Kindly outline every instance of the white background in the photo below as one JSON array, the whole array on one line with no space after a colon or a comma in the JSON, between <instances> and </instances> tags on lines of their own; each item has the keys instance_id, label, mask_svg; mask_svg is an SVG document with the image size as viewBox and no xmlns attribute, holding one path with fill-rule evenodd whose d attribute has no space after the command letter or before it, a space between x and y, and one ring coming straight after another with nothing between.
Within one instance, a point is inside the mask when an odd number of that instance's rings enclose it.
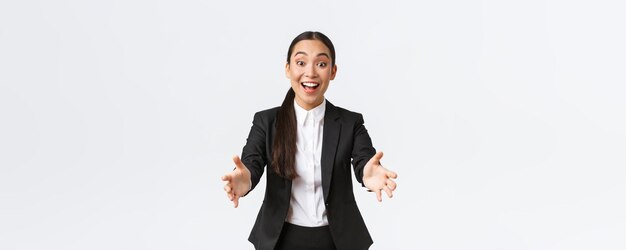
<instances>
[{"instance_id":1,"label":"white background","mask_svg":"<svg viewBox=\"0 0 626 250\"><path fill-rule=\"evenodd\" d=\"M283 70L289 42L303 30L323 31L335 42L339 72L326 97L336 105L363 113L376 148L385 152L384 165L400 173L395 198L378 203L374 195L355 188L358 203L375 242L371 249L626 249L626 218L626 76L626 16L623 1L381 1L342 3L334 1L281 2L253 1L66 1L0 0L0 249L253 249L247 238L262 200L265 180L234 210L224 194L219 176L232 169L231 155L240 154L256 111L280 105L289 85Z\"/></svg>"}]
</instances>

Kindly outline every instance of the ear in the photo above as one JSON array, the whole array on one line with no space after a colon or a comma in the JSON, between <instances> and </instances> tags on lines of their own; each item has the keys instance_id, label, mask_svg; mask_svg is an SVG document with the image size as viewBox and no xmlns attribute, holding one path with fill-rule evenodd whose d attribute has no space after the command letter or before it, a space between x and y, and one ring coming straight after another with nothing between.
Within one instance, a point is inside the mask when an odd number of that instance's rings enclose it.
<instances>
[{"instance_id":1,"label":"ear","mask_svg":"<svg viewBox=\"0 0 626 250\"><path fill-rule=\"evenodd\" d=\"M334 80L337 70L337 65L335 64L332 69L331 72L330 80Z\"/></svg>"},{"instance_id":2,"label":"ear","mask_svg":"<svg viewBox=\"0 0 626 250\"><path fill-rule=\"evenodd\" d=\"M285 74L288 79L290 79L289 73L290 69L290 64L288 63L286 63L285 68Z\"/></svg>"}]
</instances>

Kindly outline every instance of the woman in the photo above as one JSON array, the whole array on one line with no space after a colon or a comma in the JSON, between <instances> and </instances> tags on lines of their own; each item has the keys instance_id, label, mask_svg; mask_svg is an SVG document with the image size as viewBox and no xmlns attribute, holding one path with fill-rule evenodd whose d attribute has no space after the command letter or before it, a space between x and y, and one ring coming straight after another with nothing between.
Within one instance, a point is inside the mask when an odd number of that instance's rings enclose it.
<instances>
[{"instance_id":1,"label":"woman","mask_svg":"<svg viewBox=\"0 0 626 250\"><path fill-rule=\"evenodd\" d=\"M285 249L323 249L356 250L367 249L373 243L356 204L352 189L351 164L357 180L365 187L376 193L378 201L382 200L381 194L382 190L391 198L396 186L395 179L397 174L384 168L380 163L382 152L375 152L361 115L335 106L325 99L324 94L337 72L334 45L323 33L307 31L297 36L289 47L285 69L287 78L291 80L291 86L281 106L256 113L241 159L234 157L235 169L221 178L226 184L224 189L236 208L239 198L251 191L258 183L267 164L267 183L264 200L249 238L250 242L259 250Z\"/></svg>"}]
</instances>

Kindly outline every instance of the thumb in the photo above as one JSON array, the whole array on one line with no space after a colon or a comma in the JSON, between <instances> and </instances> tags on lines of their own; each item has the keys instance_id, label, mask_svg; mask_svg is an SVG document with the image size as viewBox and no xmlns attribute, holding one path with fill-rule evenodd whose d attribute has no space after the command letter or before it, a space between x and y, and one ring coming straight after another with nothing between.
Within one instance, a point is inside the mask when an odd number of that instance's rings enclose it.
<instances>
[{"instance_id":1,"label":"thumb","mask_svg":"<svg viewBox=\"0 0 626 250\"><path fill-rule=\"evenodd\" d=\"M236 168L241 169L241 168L245 168L245 167L241 161L239 157L240 156L235 155L234 157L233 155L233 161L236 166Z\"/></svg>"},{"instance_id":2,"label":"thumb","mask_svg":"<svg viewBox=\"0 0 626 250\"><path fill-rule=\"evenodd\" d=\"M383 156L383 152L381 151L379 152L377 152L372 158L372 159L374 162L375 163L379 163Z\"/></svg>"},{"instance_id":3,"label":"thumb","mask_svg":"<svg viewBox=\"0 0 626 250\"><path fill-rule=\"evenodd\" d=\"M382 157L383 153L381 152L377 152L367 163L365 167L366 172L370 173L380 165L380 160Z\"/></svg>"}]
</instances>

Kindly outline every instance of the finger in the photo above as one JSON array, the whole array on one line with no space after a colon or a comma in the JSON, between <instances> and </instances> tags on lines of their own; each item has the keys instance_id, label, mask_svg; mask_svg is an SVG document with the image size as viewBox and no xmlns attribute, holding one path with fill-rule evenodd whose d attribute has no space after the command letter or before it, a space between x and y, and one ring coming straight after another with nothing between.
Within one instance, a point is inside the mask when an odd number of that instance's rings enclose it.
<instances>
[{"instance_id":1,"label":"finger","mask_svg":"<svg viewBox=\"0 0 626 250\"><path fill-rule=\"evenodd\" d=\"M225 185L224 187L224 191L228 192L226 193L231 193L232 189L230 185Z\"/></svg>"},{"instance_id":2,"label":"finger","mask_svg":"<svg viewBox=\"0 0 626 250\"><path fill-rule=\"evenodd\" d=\"M390 190L388 186L384 186L383 189L387 194L388 197L391 198L393 197L392 191Z\"/></svg>"},{"instance_id":3,"label":"finger","mask_svg":"<svg viewBox=\"0 0 626 250\"><path fill-rule=\"evenodd\" d=\"M239 157L240 156L235 155L234 157L233 155L233 161L236 166L236 168L243 168L244 166Z\"/></svg>"},{"instance_id":4,"label":"finger","mask_svg":"<svg viewBox=\"0 0 626 250\"><path fill-rule=\"evenodd\" d=\"M239 196L235 195L234 200L233 198L234 206L236 209L238 206L238 202Z\"/></svg>"},{"instance_id":5,"label":"finger","mask_svg":"<svg viewBox=\"0 0 626 250\"><path fill-rule=\"evenodd\" d=\"M233 200L233 196L232 193L228 193L228 191L226 194L229 200L232 201Z\"/></svg>"},{"instance_id":6,"label":"finger","mask_svg":"<svg viewBox=\"0 0 626 250\"><path fill-rule=\"evenodd\" d=\"M390 190L394 191L397 187L397 184L393 181L389 179L388 179L386 183Z\"/></svg>"},{"instance_id":7,"label":"finger","mask_svg":"<svg viewBox=\"0 0 626 250\"><path fill-rule=\"evenodd\" d=\"M230 175L223 175L221 178L222 181L230 181L231 177L230 179Z\"/></svg>"},{"instance_id":8,"label":"finger","mask_svg":"<svg viewBox=\"0 0 626 250\"><path fill-rule=\"evenodd\" d=\"M397 177L397 173L396 173L392 171L387 171L386 176L387 174L387 177L394 179L398 178Z\"/></svg>"},{"instance_id":9,"label":"finger","mask_svg":"<svg viewBox=\"0 0 626 250\"><path fill-rule=\"evenodd\" d=\"M377 198L377 199L380 203L382 201L382 197L381 190L375 190Z\"/></svg>"}]
</instances>

